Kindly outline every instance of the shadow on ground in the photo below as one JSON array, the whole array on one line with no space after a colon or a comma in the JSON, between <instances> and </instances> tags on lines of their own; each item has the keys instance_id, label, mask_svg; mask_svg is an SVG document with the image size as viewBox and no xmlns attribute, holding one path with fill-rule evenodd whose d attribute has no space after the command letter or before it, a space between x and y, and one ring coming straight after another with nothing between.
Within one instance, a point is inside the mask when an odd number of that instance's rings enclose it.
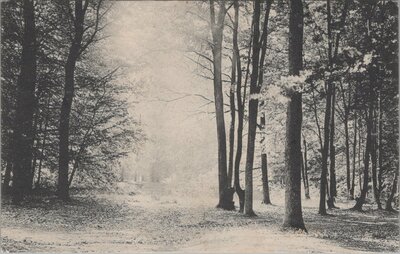
<instances>
[{"instance_id":1,"label":"shadow on ground","mask_svg":"<svg viewBox=\"0 0 400 254\"><path fill-rule=\"evenodd\" d=\"M280 232L284 209L281 205L264 205L256 203L255 210L258 216L254 218L247 218L235 211L228 212L216 209L212 202L192 206L171 197L155 198L145 194L100 194L89 196L81 193L73 196L71 201L65 204L59 201L53 196L39 196L32 202L17 206L11 205L7 199L2 200L1 226L2 230L2 250L12 252L22 251L39 252L60 251L77 252L105 252L170 251L182 250L199 251L222 251L233 252L249 246L242 238L247 234L258 232L253 238L258 248L253 251L267 251L260 241L265 238L265 245L271 246L271 241L275 241L275 249L289 251L313 251L330 250L340 252L345 251L353 251L393 252L398 250L398 240L399 230L397 214L374 210L367 206L364 213L356 212L345 209L336 209L329 211L333 216L318 216L316 207L305 206L304 211L304 218L309 234L293 238L293 234ZM210 249L213 245L207 246L208 242L219 238L206 240L215 234L223 237L214 245L225 249ZM285 243L285 239L293 244ZM280 240L276 243L278 235Z\"/></svg>"}]
</instances>

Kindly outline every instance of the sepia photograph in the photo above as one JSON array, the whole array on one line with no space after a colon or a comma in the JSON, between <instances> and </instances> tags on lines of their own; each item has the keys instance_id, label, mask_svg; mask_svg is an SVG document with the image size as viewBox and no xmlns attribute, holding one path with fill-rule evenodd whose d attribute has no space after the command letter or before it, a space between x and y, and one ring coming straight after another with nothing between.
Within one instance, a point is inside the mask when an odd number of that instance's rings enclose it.
<instances>
[{"instance_id":1,"label":"sepia photograph","mask_svg":"<svg viewBox=\"0 0 400 254\"><path fill-rule=\"evenodd\" d=\"M1 18L1 162L0 253L362 253L400 253L399 222L399 4L396 0L21 0L1 0L0 4Z\"/></svg>"}]
</instances>

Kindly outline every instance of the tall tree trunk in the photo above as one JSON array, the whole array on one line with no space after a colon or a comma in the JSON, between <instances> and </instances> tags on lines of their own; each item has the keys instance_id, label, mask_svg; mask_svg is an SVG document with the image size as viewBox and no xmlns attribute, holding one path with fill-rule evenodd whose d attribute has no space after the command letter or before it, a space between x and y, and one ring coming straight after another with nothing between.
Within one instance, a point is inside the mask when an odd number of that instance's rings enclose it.
<instances>
[{"instance_id":1,"label":"tall tree trunk","mask_svg":"<svg viewBox=\"0 0 400 254\"><path fill-rule=\"evenodd\" d=\"M268 178L267 152L266 149L266 135L265 131L266 125L266 118L264 108L260 118L260 122L261 142L260 141L261 147L261 168L263 191L263 204L271 204L270 198ZM268 29L269 15L273 0L267 0L266 5L264 18L263 31L260 39L261 39L260 45L261 49L261 53L259 67L258 81L258 85L260 92L263 85L264 69L264 64L266 53L267 47ZM266 101L262 101L260 104L261 107L263 107Z\"/></svg>"},{"instance_id":2,"label":"tall tree trunk","mask_svg":"<svg viewBox=\"0 0 400 254\"><path fill-rule=\"evenodd\" d=\"M42 166L44 157L44 153L47 139L48 125L48 119L46 119L45 122L43 138L41 146L41 151L39 159L38 172L38 174L35 185L35 188L38 189L40 188L41 174ZM50 96L49 99L47 103L47 107L49 106Z\"/></svg>"},{"instance_id":3,"label":"tall tree trunk","mask_svg":"<svg viewBox=\"0 0 400 254\"><path fill-rule=\"evenodd\" d=\"M377 84L377 70L373 65L369 65L367 70L367 74L369 79L368 88L368 94L365 98L367 106L365 110L365 118L366 122L367 134L365 149L364 160L363 185L361 191L360 197L356 198L356 205L351 209L361 211L364 203L365 203L368 192L369 175L369 171L370 155L372 162L372 171L374 170L373 168L376 163L374 151L375 141L375 135L374 131L375 127L375 112L375 105L376 95L375 88ZM372 39L370 35L371 28L371 19L373 15L375 10L374 4L375 3L371 2L366 5L367 12L364 12L367 23L367 30L364 40L370 45L372 45ZM374 172L372 172L372 176L374 179Z\"/></svg>"},{"instance_id":4,"label":"tall tree trunk","mask_svg":"<svg viewBox=\"0 0 400 254\"><path fill-rule=\"evenodd\" d=\"M329 173L330 185L329 183L330 190L329 192L330 196L328 202L328 208L330 209L335 208L335 198L337 195L336 183L335 160L336 151L334 143L335 131L335 105L336 97L335 86L336 85L332 84L333 87L332 94L331 118L330 135L330 143L329 141L330 147L329 151L330 163L329 165L330 169L330 175Z\"/></svg>"},{"instance_id":5,"label":"tall tree trunk","mask_svg":"<svg viewBox=\"0 0 400 254\"><path fill-rule=\"evenodd\" d=\"M297 229L306 230L303 219L301 201L301 141L302 115L302 94L295 91L289 91L289 98L286 125L286 138L285 151L286 173L285 208L285 213L283 227ZM298 75L303 68L303 62L302 58L303 48L303 5L302 0L289 0L290 13L289 20L289 75Z\"/></svg>"},{"instance_id":6,"label":"tall tree trunk","mask_svg":"<svg viewBox=\"0 0 400 254\"><path fill-rule=\"evenodd\" d=\"M305 197L306 199L310 199L309 189L308 174L308 167L307 150L307 143L303 135L304 156L303 163L303 181L305 192Z\"/></svg>"},{"instance_id":7,"label":"tall tree trunk","mask_svg":"<svg viewBox=\"0 0 400 254\"><path fill-rule=\"evenodd\" d=\"M37 150L36 148L38 145L38 143L36 143L36 147L34 145L33 152L33 157L31 166L31 170L30 181L31 182L33 183L35 171L36 171L37 163ZM35 141L38 142L39 142L39 140ZM33 185L34 184L32 184L31 189Z\"/></svg>"},{"instance_id":8,"label":"tall tree trunk","mask_svg":"<svg viewBox=\"0 0 400 254\"><path fill-rule=\"evenodd\" d=\"M260 36L260 27L261 5L260 0L256 0L254 3L253 23L253 32L252 36L253 46L252 53L253 51L252 60L252 70L250 82L249 116L248 119L249 126L248 133L247 154L245 176L245 204L244 213L248 216L254 216L255 214L253 210L253 175L252 173L253 169L255 146L257 123L259 101L258 99L263 81L263 70L266 50L268 31L268 25L269 15L272 3L272 0L267 0L262 33Z\"/></svg>"},{"instance_id":9,"label":"tall tree trunk","mask_svg":"<svg viewBox=\"0 0 400 254\"><path fill-rule=\"evenodd\" d=\"M372 134L371 120L369 119L368 118L371 118L372 111L372 107L370 105L369 115L368 113L367 119L367 140L365 148L364 161L364 170L363 175L364 173L363 179L364 177L363 185L361 191L360 197L356 198L356 203L352 209L355 210L361 211L367 195L368 189L368 178L369 158L371 150L371 132Z\"/></svg>"},{"instance_id":10,"label":"tall tree trunk","mask_svg":"<svg viewBox=\"0 0 400 254\"><path fill-rule=\"evenodd\" d=\"M24 196L30 192L31 183L29 182L31 174L32 149L33 135L33 119L35 99L36 75L36 36L35 25L34 6L32 0L23 0L23 12L24 28L22 44L21 68L17 83L17 89L16 112L13 142L14 142L13 151L13 202L18 203L23 200Z\"/></svg>"},{"instance_id":11,"label":"tall tree trunk","mask_svg":"<svg viewBox=\"0 0 400 254\"><path fill-rule=\"evenodd\" d=\"M326 215L326 207L325 203L326 195L329 191L326 192L327 184L328 160L328 156L330 145L330 135L331 113L332 101L333 85L329 77L326 83L327 83L326 102L325 112L324 129L324 142L322 152L322 166L320 184L320 192L319 215ZM327 14L328 46L328 68L331 72L332 66L332 46L331 23L331 7L330 0L327 0Z\"/></svg>"},{"instance_id":12,"label":"tall tree trunk","mask_svg":"<svg viewBox=\"0 0 400 254\"><path fill-rule=\"evenodd\" d=\"M325 203L327 192L326 193L327 183L327 177L328 165L327 161L328 157L329 137L329 132L330 132L329 128L330 118L331 96L330 96L332 89L331 85L332 84L328 83L328 89L326 95L326 107L325 111L324 130L324 139L323 148L321 152L322 154L322 167L320 181L320 191L319 214L322 215L326 215L326 207Z\"/></svg>"},{"instance_id":13,"label":"tall tree trunk","mask_svg":"<svg viewBox=\"0 0 400 254\"><path fill-rule=\"evenodd\" d=\"M378 154L378 171L379 169L378 176L378 186L379 196L382 191L383 187L382 174L383 176L383 151L382 147L383 131L383 119L382 100L381 93L379 90L378 99L378 142L377 146Z\"/></svg>"},{"instance_id":14,"label":"tall tree trunk","mask_svg":"<svg viewBox=\"0 0 400 254\"><path fill-rule=\"evenodd\" d=\"M269 189L268 171L267 164L267 155L268 154L264 153L262 154L261 155L261 159L262 163L261 167L262 171L262 176L263 194L263 199L262 203L265 204L271 204Z\"/></svg>"},{"instance_id":15,"label":"tall tree trunk","mask_svg":"<svg viewBox=\"0 0 400 254\"><path fill-rule=\"evenodd\" d=\"M349 134L348 117L349 115L347 107L343 110L345 111L344 116L344 121L345 141L345 146L346 166L346 182L348 198L350 200L354 199L352 197L351 191L352 192L351 182L351 178L350 167L351 167L350 162L350 143L349 138L350 140ZM344 97L343 100L345 100Z\"/></svg>"},{"instance_id":16,"label":"tall tree trunk","mask_svg":"<svg viewBox=\"0 0 400 254\"><path fill-rule=\"evenodd\" d=\"M330 190L329 185L329 174L328 172L327 178L326 191L327 197L326 201L329 209L333 209L332 208L329 203L331 200Z\"/></svg>"},{"instance_id":17,"label":"tall tree trunk","mask_svg":"<svg viewBox=\"0 0 400 254\"><path fill-rule=\"evenodd\" d=\"M329 76L327 80L326 106L325 110L324 133L324 146L321 152L322 162L320 193L319 214L326 215L325 199L325 195L329 193L328 203L333 207L333 203L335 195L336 183L334 171L335 163L334 154L335 154L333 141L334 133L334 127L330 128L329 124L331 123L331 114L333 121L334 115L335 91L334 84ZM345 1L343 10L342 11L340 19L340 29L335 39L335 46L334 43L334 39L332 36L332 24L331 1L327 0L327 24L328 46L328 71L332 74L333 68L338 52L341 32L343 34L349 3L349 1ZM331 178L331 189L325 194L325 190L327 183L326 179L328 168L328 159L329 149L331 156L330 160Z\"/></svg>"},{"instance_id":18,"label":"tall tree trunk","mask_svg":"<svg viewBox=\"0 0 400 254\"><path fill-rule=\"evenodd\" d=\"M41 176L42 164L43 160L42 157L39 159L38 174L35 184L35 189L39 189L40 188ZM43 151L42 149L41 156L43 156Z\"/></svg>"},{"instance_id":19,"label":"tall tree trunk","mask_svg":"<svg viewBox=\"0 0 400 254\"><path fill-rule=\"evenodd\" d=\"M228 176L228 187L231 188L232 186L233 167L234 147L235 126L235 118L236 114L235 109L235 103L234 92L230 92L230 100L231 120L229 132L229 146L228 173L227 178ZM230 88L233 89L235 88Z\"/></svg>"},{"instance_id":20,"label":"tall tree trunk","mask_svg":"<svg viewBox=\"0 0 400 254\"><path fill-rule=\"evenodd\" d=\"M38 130L40 134L41 133L43 132L43 121L40 121L39 128L34 127L33 139L34 139L32 143L33 145L33 156L31 168L31 177L30 175L31 188L33 187L35 171L36 171L38 156L40 139L38 136ZM37 126L39 119L39 101L37 98L35 101L35 106L34 121L33 126ZM36 93L39 94L36 96L40 96L40 93Z\"/></svg>"},{"instance_id":21,"label":"tall tree trunk","mask_svg":"<svg viewBox=\"0 0 400 254\"><path fill-rule=\"evenodd\" d=\"M213 69L214 77L213 81L214 85L214 96L216 117L218 148L218 171L219 193L219 202L217 207L228 210L233 210L234 208L233 198L234 190L229 188L228 182L227 169L226 140L224 113L224 109L222 85L222 46L224 23L226 13L224 0L220 1L220 7L217 17L215 11L214 1L210 0L210 8L211 26L213 41L212 53L213 55Z\"/></svg>"},{"instance_id":22,"label":"tall tree trunk","mask_svg":"<svg viewBox=\"0 0 400 254\"><path fill-rule=\"evenodd\" d=\"M245 96L242 101L241 87L242 85L242 77L241 64L240 53L237 39L238 35L239 11L239 0L234 0L234 8L235 14L234 18L233 31L233 43L234 51L236 55L237 72L236 91L236 95L238 111L238 116L237 139L237 146L234 167L234 188L238 196L239 200L239 212L243 212L244 208L244 191L240 185L240 164L242 153L243 131L244 120L244 116ZM249 55L251 50L249 49Z\"/></svg>"},{"instance_id":23,"label":"tall tree trunk","mask_svg":"<svg viewBox=\"0 0 400 254\"><path fill-rule=\"evenodd\" d=\"M74 96L74 76L76 61L77 51L78 53L79 49L75 43L70 49L70 53L68 57L67 63L65 66L65 78L64 95L61 108L59 131L59 163L58 186L58 191L57 193L60 199L67 200L69 199L68 176L70 156L69 151L69 128L70 122L69 122L72 105L72 101Z\"/></svg>"},{"instance_id":24,"label":"tall tree trunk","mask_svg":"<svg viewBox=\"0 0 400 254\"><path fill-rule=\"evenodd\" d=\"M354 112L354 130L353 149L353 165L352 176L350 192L349 198L350 200L354 200L355 181L356 165L357 146L357 112Z\"/></svg>"},{"instance_id":25,"label":"tall tree trunk","mask_svg":"<svg viewBox=\"0 0 400 254\"><path fill-rule=\"evenodd\" d=\"M369 103L369 107L366 118L367 126L367 135L365 151L364 158L363 182L363 185L361 191L360 197L356 198L356 203L352 210L356 210L361 211L362 209L363 204L365 203L366 197L368 190L369 174L369 170L370 156L372 147L372 131L373 125L372 127L373 121L372 117L373 111L373 104L371 100ZM370 101L372 98L372 91L370 91Z\"/></svg>"},{"instance_id":26,"label":"tall tree trunk","mask_svg":"<svg viewBox=\"0 0 400 254\"><path fill-rule=\"evenodd\" d=\"M364 156L364 153L362 156L361 153L362 142L361 135L361 116L359 119L358 137L359 138L358 145L358 163L359 179L359 188L361 193L362 187L362 179L361 175L362 175L361 161Z\"/></svg>"},{"instance_id":27,"label":"tall tree trunk","mask_svg":"<svg viewBox=\"0 0 400 254\"><path fill-rule=\"evenodd\" d=\"M232 60L231 82L230 94L229 92L230 104L230 112L231 120L229 132L229 147L228 168L228 184L230 189L232 185L233 164L234 150L235 128L236 113L235 102L235 96L236 88L235 90L236 82L236 71L237 65L236 63L237 59L237 55L233 45ZM233 41L235 36L237 37L237 34L233 33Z\"/></svg>"},{"instance_id":28,"label":"tall tree trunk","mask_svg":"<svg viewBox=\"0 0 400 254\"><path fill-rule=\"evenodd\" d=\"M371 152L372 176L373 192L375 201L377 204L378 209L382 210L382 206L380 200L380 195L377 176L377 162L378 164L377 157L377 151L378 147L377 132L376 113L374 109L372 119L372 123Z\"/></svg>"},{"instance_id":29,"label":"tall tree trunk","mask_svg":"<svg viewBox=\"0 0 400 254\"><path fill-rule=\"evenodd\" d=\"M265 141L266 137L265 128L266 121L265 120L265 115L263 112L262 115L260 119L260 126L261 136L262 134L260 145L261 143L261 169L262 179L263 195L263 199L262 203L265 204L271 204L269 189L268 175L267 156L265 145Z\"/></svg>"},{"instance_id":30,"label":"tall tree trunk","mask_svg":"<svg viewBox=\"0 0 400 254\"><path fill-rule=\"evenodd\" d=\"M74 34L74 38L70 47L68 57L65 66L65 75L64 94L61 107L59 130L59 164L57 194L60 199L65 200L69 199L68 175L70 158L69 149L69 138L70 116L75 87L75 71L76 63L80 55L84 30L84 19L87 6L83 7L82 4L82 0L75 0ZM88 2L88 1L85 2L85 6Z\"/></svg>"},{"instance_id":31,"label":"tall tree trunk","mask_svg":"<svg viewBox=\"0 0 400 254\"><path fill-rule=\"evenodd\" d=\"M300 93L291 94L287 113L286 136L287 134L286 141L285 157L286 165L286 180L285 203L285 208L284 227L290 227L305 230L302 214L301 199L301 165L302 161L301 148L301 133L302 111L302 102Z\"/></svg>"},{"instance_id":32,"label":"tall tree trunk","mask_svg":"<svg viewBox=\"0 0 400 254\"><path fill-rule=\"evenodd\" d=\"M306 190L306 185L305 174L304 170L305 172L304 160L304 156L303 158L304 153L303 151L302 155L301 168L301 178L302 176L304 190Z\"/></svg>"},{"instance_id":33,"label":"tall tree trunk","mask_svg":"<svg viewBox=\"0 0 400 254\"><path fill-rule=\"evenodd\" d=\"M259 56L260 48L260 32L259 28L260 24L261 7L260 0L255 0L254 3L253 26L253 39L252 70L250 82L250 96L249 100L248 133L247 152L245 174L245 197L244 214L248 216L254 216L255 214L253 210L253 167L255 147L256 130L257 126L258 104L258 95L260 90L258 86L259 62L260 54Z\"/></svg>"}]
</instances>

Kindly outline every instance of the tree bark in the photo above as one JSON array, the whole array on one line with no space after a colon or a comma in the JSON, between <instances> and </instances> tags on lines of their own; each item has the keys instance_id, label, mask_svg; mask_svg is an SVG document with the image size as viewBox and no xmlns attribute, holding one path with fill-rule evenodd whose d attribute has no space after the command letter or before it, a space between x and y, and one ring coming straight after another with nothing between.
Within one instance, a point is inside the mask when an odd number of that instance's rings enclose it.
<instances>
[{"instance_id":1,"label":"tree bark","mask_svg":"<svg viewBox=\"0 0 400 254\"><path fill-rule=\"evenodd\" d=\"M17 83L17 90L16 111L13 142L14 142L13 151L13 202L17 204L21 202L26 194L30 192L32 184L29 182L31 174L33 131L33 119L35 99L36 75L37 68L36 63L36 36L35 23L34 6L32 0L23 0L23 11L24 29L22 43L22 53L20 66L21 66L20 72Z\"/></svg>"},{"instance_id":2,"label":"tree bark","mask_svg":"<svg viewBox=\"0 0 400 254\"><path fill-rule=\"evenodd\" d=\"M286 171L285 204L285 213L283 225L284 228L292 228L306 231L302 215L301 196L301 143L302 109L302 94L292 90L289 94L289 99L287 112L285 153ZM299 75L303 67L302 52L303 54L303 4L301 0L290 0L289 3L290 14L289 19L289 75Z\"/></svg>"},{"instance_id":3,"label":"tree bark","mask_svg":"<svg viewBox=\"0 0 400 254\"><path fill-rule=\"evenodd\" d=\"M230 188L228 184L227 167L226 142L226 138L224 114L224 109L222 85L222 46L224 23L226 13L224 0L221 1L217 17L215 13L214 1L210 0L210 7L211 27L213 42L212 52L213 56L213 70L214 76L213 80L214 86L214 96L216 117L218 148L218 171L219 193L219 202L216 208L220 208L228 210L234 210L234 205L233 198L234 190Z\"/></svg>"},{"instance_id":4,"label":"tree bark","mask_svg":"<svg viewBox=\"0 0 400 254\"><path fill-rule=\"evenodd\" d=\"M287 227L305 230L305 227L302 215L301 200L301 165L302 161L300 140L301 140L302 105L300 93L291 94L287 114L287 118L286 131L287 135L286 140L285 159L286 163L286 179L285 202L285 208L284 227Z\"/></svg>"}]
</instances>

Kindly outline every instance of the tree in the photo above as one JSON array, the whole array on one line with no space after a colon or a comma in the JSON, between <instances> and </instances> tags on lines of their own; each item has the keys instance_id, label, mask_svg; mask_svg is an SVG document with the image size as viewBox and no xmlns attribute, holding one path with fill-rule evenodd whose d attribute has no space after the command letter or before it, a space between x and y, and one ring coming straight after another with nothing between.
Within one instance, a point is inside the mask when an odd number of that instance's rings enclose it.
<instances>
[{"instance_id":1,"label":"tree","mask_svg":"<svg viewBox=\"0 0 400 254\"><path fill-rule=\"evenodd\" d=\"M226 13L225 2L224 0L220 1L219 8L217 15L215 12L215 5L214 0L210 0L210 15L211 23L212 43L213 65L213 70L214 78L213 76L214 90L214 100L216 115L218 150L218 172L219 194L219 202L217 207L227 210L234 210L234 204L233 199L234 189L229 188L227 172L226 139L223 96L222 85L222 47L224 23Z\"/></svg>"},{"instance_id":2,"label":"tree","mask_svg":"<svg viewBox=\"0 0 400 254\"><path fill-rule=\"evenodd\" d=\"M60 199L65 200L69 200L69 193L68 176L70 159L69 144L69 137L70 117L75 86L75 72L76 64L79 58L89 45L94 42L95 36L100 29L99 24L101 16L100 11L102 4L101 0L95 3L95 20L93 24L85 24L85 16L87 13L90 1L75 0L74 7L74 12L72 12L70 2L60 2L61 7L67 9L68 17L73 24L72 33L72 38L65 66L65 74L64 95L61 106L59 132L59 163L58 186L57 194ZM93 30L86 40L84 38L85 32L87 32L92 26Z\"/></svg>"},{"instance_id":3,"label":"tree","mask_svg":"<svg viewBox=\"0 0 400 254\"><path fill-rule=\"evenodd\" d=\"M369 173L369 167L370 159L372 135L372 123L373 125L372 118L373 111L372 92L372 88L370 88L369 95L370 99L368 110L366 113L367 133L366 144L364 156L364 162L363 179L363 183L360 196L356 199L356 203L354 207L351 209L361 211L366 199L366 195L368 191Z\"/></svg>"},{"instance_id":4,"label":"tree","mask_svg":"<svg viewBox=\"0 0 400 254\"><path fill-rule=\"evenodd\" d=\"M136 152L140 145L145 139L139 126L139 123L132 118L128 113L129 103L120 95L129 94L134 94L134 89L130 86L118 83L118 79L123 73L117 68L110 70L107 68L103 68L89 62L101 63L101 60L91 55L82 60L80 65L86 68L79 68L77 72L77 80L80 84L76 88L76 100L74 104L74 110L71 116L71 133L70 137L71 157L72 167L68 183L71 186L74 180L76 186L83 185L89 182L101 183L102 182L111 182L117 178L119 173L116 169L119 159L127 155L132 152Z\"/></svg>"},{"instance_id":5,"label":"tree","mask_svg":"<svg viewBox=\"0 0 400 254\"><path fill-rule=\"evenodd\" d=\"M350 151L350 142L349 125L350 109L351 111L350 104L352 99L350 86L346 91L344 87L343 82L339 82L342 102L343 107L342 118L343 123L344 127L345 143L346 170L346 183L348 198L350 200L354 199L354 187L353 182L351 176L352 174L354 180L354 174L355 170L351 175ZM356 145L356 138L353 142L353 159L355 159L354 154L355 156L355 149L354 145ZM353 136L356 137L356 135Z\"/></svg>"},{"instance_id":6,"label":"tree","mask_svg":"<svg viewBox=\"0 0 400 254\"><path fill-rule=\"evenodd\" d=\"M326 215L326 209L325 202L326 194L328 194L328 208L334 208L334 198L336 194L335 157L334 136L334 130L335 124L334 124L336 89L335 83L333 79L334 66L336 63L337 58L341 33L343 33L348 7L348 1L345 2L342 11L339 24L339 30L335 38L333 37L332 32L333 23L332 20L331 4L330 0L327 0L327 24L328 46L328 59L327 70L330 74L326 79L326 104L325 108L324 131L323 147L321 152L322 162L322 166L320 184L320 192L319 215ZM328 154L330 157L330 188L328 189L327 179L328 163Z\"/></svg>"},{"instance_id":7,"label":"tree","mask_svg":"<svg viewBox=\"0 0 400 254\"><path fill-rule=\"evenodd\" d=\"M247 76L245 82L243 98L242 100L242 71L240 53L238 42L238 36L239 14L239 0L234 0L234 13L233 36L233 49L235 53L236 57L236 67L237 71L236 84L236 92L237 108L238 116L237 139L237 146L234 165L234 189L238 196L239 200L239 212L243 212L244 208L244 191L240 185L240 166L242 151L244 116L246 92ZM251 46L249 46L248 54L250 55L251 51ZM248 75L249 66L247 66L246 76ZM248 65L250 61L248 58ZM249 44L251 45L251 39Z\"/></svg>"},{"instance_id":8,"label":"tree","mask_svg":"<svg viewBox=\"0 0 400 254\"><path fill-rule=\"evenodd\" d=\"M372 132L377 134L376 135L372 135L371 140L371 164L372 177L373 191L375 202L377 203L378 209L382 210L382 205L380 201L380 186L381 184L377 182L379 181L380 183L380 178L378 181L378 173L377 171L381 172L381 170L377 168L378 166L378 140L376 136L378 134L377 125L377 121L376 110L373 110L372 115Z\"/></svg>"},{"instance_id":9,"label":"tree","mask_svg":"<svg viewBox=\"0 0 400 254\"><path fill-rule=\"evenodd\" d=\"M289 99L287 112L286 129L285 159L286 165L285 212L283 228L292 228L306 231L302 215L301 196L301 136L302 114L302 96L301 92L294 90L289 90L288 95ZM290 0L289 3L290 14L289 19L289 75L298 76L303 68L303 62L302 58L303 50L303 4L301 0Z\"/></svg>"},{"instance_id":10,"label":"tree","mask_svg":"<svg viewBox=\"0 0 400 254\"><path fill-rule=\"evenodd\" d=\"M248 134L247 151L245 173L245 195L244 214L248 216L255 216L252 203L253 199L253 167L255 144L256 131L257 123L258 101L257 97L259 92L258 84L257 84L259 72L258 73L259 63L260 41L259 42L260 33L259 29L260 23L261 5L259 0L255 0L254 3L253 23L252 44L252 59L251 57L252 69L250 83L250 95L248 105L249 114L248 121Z\"/></svg>"},{"instance_id":11,"label":"tree","mask_svg":"<svg viewBox=\"0 0 400 254\"><path fill-rule=\"evenodd\" d=\"M236 76L236 71L241 72L241 70L237 69L237 65L238 57L240 58L240 55L238 55L234 44L232 51L231 78L231 86L229 92L229 100L231 121L229 131L229 145L228 168L228 184L230 189L232 186L232 181L234 162L234 150L235 130L236 114L235 97L237 81ZM235 21L233 21L233 26L234 26L233 30L232 37L233 44L237 43L237 25Z\"/></svg>"},{"instance_id":12,"label":"tree","mask_svg":"<svg viewBox=\"0 0 400 254\"><path fill-rule=\"evenodd\" d=\"M22 47L23 27L23 16L22 14L23 8L17 8L21 2L12 1L14 2L3 3L1 10L2 19L1 32L2 49L1 74L2 78L1 93L1 151L2 169L4 169L2 188L2 194L5 195L11 194L11 188L10 184L12 179L13 151L13 135L15 123L15 118L17 90L17 86L16 86L20 72L20 67Z\"/></svg>"},{"instance_id":13,"label":"tree","mask_svg":"<svg viewBox=\"0 0 400 254\"><path fill-rule=\"evenodd\" d=\"M31 176L32 147L33 143L33 117L35 105L36 71L36 35L34 7L33 1L29 0L23 0L23 10L24 28L22 42L22 53L20 65L20 72L17 83L17 93L13 145L13 202L17 203L21 202L25 195L29 193L32 187Z\"/></svg>"},{"instance_id":14,"label":"tree","mask_svg":"<svg viewBox=\"0 0 400 254\"><path fill-rule=\"evenodd\" d=\"M255 216L253 209L253 169L255 144L257 124L258 104L258 98L261 88L258 82L259 77L261 41L260 36L260 27L261 5L259 0L254 1L252 28L253 29L252 36L252 52L251 63L252 69L250 79L249 115L249 125L247 137L247 153L246 158L245 181L244 209L244 214L248 216Z\"/></svg>"},{"instance_id":15,"label":"tree","mask_svg":"<svg viewBox=\"0 0 400 254\"><path fill-rule=\"evenodd\" d=\"M360 196L356 199L356 203L352 209L361 211L363 205L366 201L366 196L369 190L369 182L371 177L373 196L378 207L378 209L382 209L381 202L381 193L385 189L388 199L392 191L391 186L394 181L392 177L396 178L396 173L391 169L398 168L398 156L393 156L392 152L397 153L398 149L392 146L392 141L399 137L392 130L384 127L390 125L395 128L398 126L397 121L392 123L393 116L389 117L392 113L397 112L397 106L393 107L394 103L398 103L398 100L391 96L397 96L398 92L394 90L398 81L398 65L398 61L393 51L398 45L398 41L394 39L397 35L397 8L395 3L391 1L384 2L368 2L358 5L362 10L359 20L359 26L357 27L361 32L361 37L355 47L361 52L362 58L358 61L362 67L357 76L359 79L358 100L356 106L359 110L366 126L366 141L364 157L364 170ZM384 162L386 159L387 162L386 167ZM389 138L391 141L384 141ZM359 128L363 125L359 123ZM385 179L385 175L389 176Z\"/></svg>"},{"instance_id":16,"label":"tree","mask_svg":"<svg viewBox=\"0 0 400 254\"><path fill-rule=\"evenodd\" d=\"M349 196L349 199L352 200L354 199L355 181L356 170L357 164L356 165L357 149L357 112L355 112L354 117L354 127L353 148L353 166L351 184Z\"/></svg>"},{"instance_id":17,"label":"tree","mask_svg":"<svg viewBox=\"0 0 400 254\"><path fill-rule=\"evenodd\" d=\"M51 191L55 185L59 155L58 129L59 125L61 102L63 98L63 82L65 78L65 67L75 24L71 17L75 6L73 2L58 1L50 2L17 1L8 3L2 9L2 78L2 186L5 194L10 187L23 187L23 196L36 193L32 190L32 185L45 191ZM144 138L138 124L128 113L128 105L124 93L135 93L133 89L129 91L116 81L116 77L122 78L123 74L111 75L108 62L102 60L107 58L99 48L88 47L103 38L93 33L104 28L100 21L109 9L98 6L99 1L90 0L81 7L87 6L84 27L85 32L82 40L80 57L78 58L74 73L74 95L69 124L69 161L68 184L74 187L102 187L113 182L118 172L118 159L133 151L135 152ZM28 150L18 150L19 163L25 163L24 172L15 174L13 170L14 150L17 145L15 138L17 100L21 100L17 95L18 85L23 83L17 79L25 80L23 88L24 104L24 121L22 130L23 137L31 141L29 154L23 156L19 154ZM29 19L34 18L34 28L25 28L24 7L28 3ZM34 41L29 43L24 38L25 30L29 30L29 34L34 34ZM26 113L32 108L31 122ZM27 98L28 93L32 93L33 97ZM29 44L24 51L23 44ZM33 60L36 69L32 71ZM103 89L107 95L102 97ZM31 52L28 58L26 52ZM34 83L35 87L29 87Z\"/></svg>"},{"instance_id":18,"label":"tree","mask_svg":"<svg viewBox=\"0 0 400 254\"><path fill-rule=\"evenodd\" d=\"M265 144L266 139L265 132L266 121L265 112L261 112L260 123L260 131L262 136L260 141L261 149L261 168L263 191L263 204L271 204L269 192L268 174L267 155ZM264 69L264 65L267 48L268 27L269 15L273 0L266 1L266 7L263 28L263 32L261 36L261 48L260 67L259 82L260 90L263 85ZM260 107L264 107L263 106L265 102L261 100Z\"/></svg>"},{"instance_id":19,"label":"tree","mask_svg":"<svg viewBox=\"0 0 400 254\"><path fill-rule=\"evenodd\" d=\"M336 162L336 150L334 142L335 142L335 115L336 93L336 89L335 85L333 85L332 96L332 101L331 99L332 104L331 108L330 125L330 139L329 146L330 144L329 153L330 160L329 167L329 177L330 181L329 188L329 197L327 201L329 210L330 209L335 208L335 197L337 196L336 179L336 171L335 166Z\"/></svg>"},{"instance_id":20,"label":"tree","mask_svg":"<svg viewBox=\"0 0 400 254\"><path fill-rule=\"evenodd\" d=\"M259 102L259 98L261 87L263 80L263 67L265 58L268 30L268 22L272 1L267 1L264 18L262 33L260 36L260 30L261 2L256 0L254 3L254 9L252 25L253 26L252 39L252 56L251 60L252 64L252 70L250 78L250 94L248 106L249 111L248 124L248 133L247 152L245 174L245 199L244 214L248 216L254 216L255 214L253 210L253 168L255 148L255 143L257 126L257 122Z\"/></svg>"}]
</instances>

